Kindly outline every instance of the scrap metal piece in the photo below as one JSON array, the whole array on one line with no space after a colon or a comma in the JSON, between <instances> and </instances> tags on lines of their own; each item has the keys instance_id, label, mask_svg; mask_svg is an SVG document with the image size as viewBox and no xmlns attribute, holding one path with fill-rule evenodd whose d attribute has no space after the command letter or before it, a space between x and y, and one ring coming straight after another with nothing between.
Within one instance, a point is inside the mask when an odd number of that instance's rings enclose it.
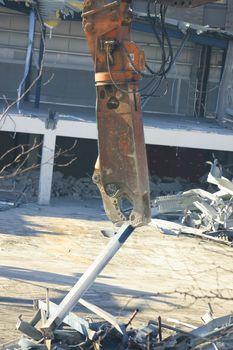
<instances>
[{"instance_id":1,"label":"scrap metal piece","mask_svg":"<svg viewBox=\"0 0 233 350\"><path fill-rule=\"evenodd\" d=\"M116 233L117 232L113 229L111 228L107 229L109 228L105 229L102 229L101 232L104 237L109 238L113 237Z\"/></svg>"},{"instance_id":2,"label":"scrap metal piece","mask_svg":"<svg viewBox=\"0 0 233 350\"><path fill-rule=\"evenodd\" d=\"M130 337L129 341L130 345L129 349L136 349L134 348L141 349L151 349L151 344L156 345L154 344L158 344L158 339L157 341L158 333L158 327L154 322L150 321L146 327L142 327L136 330L134 336Z\"/></svg>"},{"instance_id":3,"label":"scrap metal piece","mask_svg":"<svg viewBox=\"0 0 233 350\"><path fill-rule=\"evenodd\" d=\"M111 324L119 333L123 335L125 334L125 330L126 328L124 324L117 321L117 319L109 313L95 305L81 298L80 300L79 298L79 303L97 315L103 319Z\"/></svg>"},{"instance_id":4,"label":"scrap metal piece","mask_svg":"<svg viewBox=\"0 0 233 350\"><path fill-rule=\"evenodd\" d=\"M212 220L216 220L219 219L219 215L218 213L213 206L209 205L208 203L195 201L193 204L198 209L205 215Z\"/></svg>"},{"instance_id":5,"label":"scrap metal piece","mask_svg":"<svg viewBox=\"0 0 233 350\"><path fill-rule=\"evenodd\" d=\"M191 190L173 195L157 197L154 201L152 205L152 217L158 216L160 214L170 213L183 212L187 210L193 210L196 208L193 202L205 200L209 202L216 201L216 196L204 190L200 189L193 189Z\"/></svg>"},{"instance_id":6,"label":"scrap metal piece","mask_svg":"<svg viewBox=\"0 0 233 350\"><path fill-rule=\"evenodd\" d=\"M215 319L202 326L195 329L190 332L183 331L183 330L163 323L161 324L162 328L168 329L176 332L175 335L169 337L159 344L158 349L163 350L170 348L180 350L194 349L205 350L209 350L218 349L214 346L215 342L220 341L224 342L225 336L227 340L231 334L233 328L232 319L232 315L229 315ZM158 322L154 321L152 322L158 325Z\"/></svg>"},{"instance_id":7,"label":"scrap metal piece","mask_svg":"<svg viewBox=\"0 0 233 350\"><path fill-rule=\"evenodd\" d=\"M196 329L196 328L195 326L185 322L183 322L179 320L172 318L167 318L167 322L176 324L184 326L191 329Z\"/></svg>"},{"instance_id":8,"label":"scrap metal piece","mask_svg":"<svg viewBox=\"0 0 233 350\"><path fill-rule=\"evenodd\" d=\"M27 350L35 349L36 350L48 350L45 344L43 344L37 343L25 337L22 337L18 342L18 347L19 345L20 349Z\"/></svg>"},{"instance_id":9,"label":"scrap metal piece","mask_svg":"<svg viewBox=\"0 0 233 350\"><path fill-rule=\"evenodd\" d=\"M196 229L201 229L203 225L202 224L203 219L202 218L202 214L196 213L198 212L188 210L184 215L181 221L182 224ZM204 229L206 232L207 226L210 230L212 226L208 224L210 223L209 222L205 222L205 226L204 224L205 229Z\"/></svg>"},{"instance_id":10,"label":"scrap metal piece","mask_svg":"<svg viewBox=\"0 0 233 350\"><path fill-rule=\"evenodd\" d=\"M198 335L194 335L192 333L194 332L191 332L185 331L177 327L171 326L161 322L161 323L159 321L155 320L149 322L152 323L158 327L160 323L161 328L162 328L177 332L176 336L179 337L180 337L180 334L183 334L189 336L191 338L196 338L196 337L200 338L202 336ZM166 342L166 339L163 341ZM196 331L196 328L195 329Z\"/></svg>"},{"instance_id":11,"label":"scrap metal piece","mask_svg":"<svg viewBox=\"0 0 233 350\"><path fill-rule=\"evenodd\" d=\"M81 334L75 330L71 329L70 328L65 326L60 329L55 330L54 332L54 336L56 344L58 343L63 344L71 345L71 346L79 344L79 345L86 341L86 343L90 344L92 342L86 337L85 337ZM64 349L63 345L62 347L61 345L61 350Z\"/></svg>"},{"instance_id":12,"label":"scrap metal piece","mask_svg":"<svg viewBox=\"0 0 233 350\"><path fill-rule=\"evenodd\" d=\"M215 319L191 332L191 334L203 339L202 341L199 339L193 339L190 343L191 347L195 348L197 346L205 342L213 342L220 338L222 338L226 335L228 335L229 331L233 329L233 315L230 315L226 316Z\"/></svg>"},{"instance_id":13,"label":"scrap metal piece","mask_svg":"<svg viewBox=\"0 0 233 350\"><path fill-rule=\"evenodd\" d=\"M204 323L205 324L206 324L212 321L213 319L213 315L214 313L212 307L210 303L208 303L208 310L201 318Z\"/></svg>"},{"instance_id":14,"label":"scrap metal piece","mask_svg":"<svg viewBox=\"0 0 233 350\"><path fill-rule=\"evenodd\" d=\"M158 333L159 341L162 342L162 319L160 315L158 318Z\"/></svg>"},{"instance_id":15,"label":"scrap metal piece","mask_svg":"<svg viewBox=\"0 0 233 350\"><path fill-rule=\"evenodd\" d=\"M41 314L40 309L39 311L37 307L37 311L31 320L30 323L31 326L35 327L37 324L41 319ZM35 307L35 302L34 304L34 309Z\"/></svg>"},{"instance_id":16,"label":"scrap metal piece","mask_svg":"<svg viewBox=\"0 0 233 350\"><path fill-rule=\"evenodd\" d=\"M17 322L16 327L16 329L20 331L22 333L26 335L30 338L36 341L43 339L43 334L33 326L29 323L21 319L21 315L20 315Z\"/></svg>"},{"instance_id":17,"label":"scrap metal piece","mask_svg":"<svg viewBox=\"0 0 233 350\"><path fill-rule=\"evenodd\" d=\"M194 201L194 206L202 213L201 216L201 224L205 227L211 226L211 231L214 230L214 231L218 230L219 226L221 222L221 212L217 212L217 210L212 206L207 203L203 202L202 203L197 201L195 203Z\"/></svg>"},{"instance_id":18,"label":"scrap metal piece","mask_svg":"<svg viewBox=\"0 0 233 350\"><path fill-rule=\"evenodd\" d=\"M133 321L134 319L137 315L139 311L139 309L136 309L133 314L130 318L126 325L125 324L125 328L129 327Z\"/></svg>"},{"instance_id":19,"label":"scrap metal piece","mask_svg":"<svg viewBox=\"0 0 233 350\"><path fill-rule=\"evenodd\" d=\"M208 161L206 163L211 165L210 174L215 177L220 178L222 177L222 167L217 158L216 159L213 153L214 162Z\"/></svg>"},{"instance_id":20,"label":"scrap metal piece","mask_svg":"<svg viewBox=\"0 0 233 350\"><path fill-rule=\"evenodd\" d=\"M96 104L98 135L99 158L96 163L93 179L100 191L106 213L112 222L120 225L127 220L135 227L146 224L150 221L150 210L149 189L148 170L140 105L139 85L140 73L145 67L144 53L130 40L130 28L132 20L132 11L130 7L130 1L114 1L109 3L103 0L84 0L83 25L89 47L94 60L97 102Z\"/></svg>"},{"instance_id":21,"label":"scrap metal piece","mask_svg":"<svg viewBox=\"0 0 233 350\"><path fill-rule=\"evenodd\" d=\"M233 244L231 242L220 239L217 237L211 236L211 234L208 234L208 232L207 228L198 229L187 226L177 223L172 222L170 221L158 219L152 219L150 225L153 226L167 234L178 235L182 235L180 234L195 236L206 240L210 240L218 243L223 244L230 246Z\"/></svg>"},{"instance_id":22,"label":"scrap metal piece","mask_svg":"<svg viewBox=\"0 0 233 350\"><path fill-rule=\"evenodd\" d=\"M228 179L222 176L223 177L217 178L219 177L214 177L210 172L207 179L207 180L209 183L217 185L220 190L232 196L233 196L233 182L232 182Z\"/></svg>"},{"instance_id":23,"label":"scrap metal piece","mask_svg":"<svg viewBox=\"0 0 233 350\"><path fill-rule=\"evenodd\" d=\"M229 219L228 218L226 222L225 223L224 228L231 230L232 230L232 234L233 232L233 218Z\"/></svg>"},{"instance_id":24,"label":"scrap metal piece","mask_svg":"<svg viewBox=\"0 0 233 350\"><path fill-rule=\"evenodd\" d=\"M192 334L193 334L204 337L208 336L211 333L217 330L219 331L220 330L225 328L229 326L232 327L233 327L233 314L232 314L217 318L212 320L206 324L199 327L193 331L192 330Z\"/></svg>"},{"instance_id":25,"label":"scrap metal piece","mask_svg":"<svg viewBox=\"0 0 233 350\"><path fill-rule=\"evenodd\" d=\"M68 325L73 329L77 331L81 334L89 338L90 339L92 339L95 333L95 331L90 328L90 326L89 322L79 317L70 311L64 319L63 318L63 323L67 324ZM41 300L38 300L38 308L46 312L47 310L47 303ZM53 314L57 311L58 307L59 306L50 301L49 306L51 314Z\"/></svg>"},{"instance_id":26,"label":"scrap metal piece","mask_svg":"<svg viewBox=\"0 0 233 350\"><path fill-rule=\"evenodd\" d=\"M216 158L212 164L211 162L211 170L208 178L209 182L216 184L221 190L213 194L201 189L190 190L176 195L157 197L154 202L152 208L152 217L157 217L172 216L180 217L180 223L173 223L165 220L157 221L157 225L163 232L171 234L189 234L211 240L221 243L231 245L233 234L233 199L230 194L233 193L233 183L227 179L221 176L221 166ZM224 240L226 242L220 242Z\"/></svg>"},{"instance_id":27,"label":"scrap metal piece","mask_svg":"<svg viewBox=\"0 0 233 350\"><path fill-rule=\"evenodd\" d=\"M150 226L156 227L158 229L162 231L167 234L173 234L178 235L182 233L191 234L195 235L202 234L204 231L204 229L198 229L183 225L179 223L173 222L167 220L157 219L152 219Z\"/></svg>"}]
</instances>

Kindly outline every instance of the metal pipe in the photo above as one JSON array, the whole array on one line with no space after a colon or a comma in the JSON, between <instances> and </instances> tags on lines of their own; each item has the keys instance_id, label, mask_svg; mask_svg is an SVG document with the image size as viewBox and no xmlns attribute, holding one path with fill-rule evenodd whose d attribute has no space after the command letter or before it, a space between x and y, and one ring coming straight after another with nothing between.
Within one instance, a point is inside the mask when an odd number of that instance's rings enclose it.
<instances>
[{"instance_id":1,"label":"metal pipe","mask_svg":"<svg viewBox=\"0 0 233 350\"><path fill-rule=\"evenodd\" d=\"M46 29L44 28L42 28L41 36L39 53L38 68L38 76L40 73L44 55L45 47ZM39 108L40 104L41 89L42 79L42 73L40 77L38 80L37 80L35 92L35 108Z\"/></svg>"},{"instance_id":2,"label":"metal pipe","mask_svg":"<svg viewBox=\"0 0 233 350\"><path fill-rule=\"evenodd\" d=\"M25 63L24 74L22 80L19 85L18 89L17 104L17 108L19 112L21 98L20 100L20 97L24 86L26 90L27 80L29 76L31 68L32 58L33 49L34 37L36 18L35 13L33 9L30 11L29 18L28 37L28 42L26 58Z\"/></svg>"},{"instance_id":3,"label":"metal pipe","mask_svg":"<svg viewBox=\"0 0 233 350\"><path fill-rule=\"evenodd\" d=\"M158 329L159 341L162 342L162 320L160 315L158 318Z\"/></svg>"},{"instance_id":4,"label":"metal pipe","mask_svg":"<svg viewBox=\"0 0 233 350\"><path fill-rule=\"evenodd\" d=\"M125 326L125 328L128 328L131 324L134 319L138 313L139 311L139 309L136 309L128 322Z\"/></svg>"},{"instance_id":5,"label":"metal pipe","mask_svg":"<svg viewBox=\"0 0 233 350\"><path fill-rule=\"evenodd\" d=\"M205 115L206 102L207 96L207 91L206 93L207 88L210 70L211 57L212 47L210 46L203 46L201 52L200 62L198 74L197 79L197 92L195 106L195 116L200 117L204 117Z\"/></svg>"},{"instance_id":6,"label":"metal pipe","mask_svg":"<svg viewBox=\"0 0 233 350\"><path fill-rule=\"evenodd\" d=\"M88 269L65 297L57 308L56 312L51 315L42 328L45 334L50 333L55 327L60 325L68 313L74 308L78 301L92 284L96 278L121 247L135 229L134 227L127 223L124 223L116 235L111 239L109 243L102 252Z\"/></svg>"}]
</instances>

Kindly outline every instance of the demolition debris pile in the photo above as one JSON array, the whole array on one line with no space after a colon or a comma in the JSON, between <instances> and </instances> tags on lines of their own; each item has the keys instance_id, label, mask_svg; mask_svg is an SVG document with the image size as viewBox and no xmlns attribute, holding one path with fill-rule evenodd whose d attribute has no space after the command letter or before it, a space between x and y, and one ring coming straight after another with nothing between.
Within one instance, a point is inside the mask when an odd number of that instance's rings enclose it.
<instances>
[{"instance_id":1,"label":"demolition debris pile","mask_svg":"<svg viewBox=\"0 0 233 350\"><path fill-rule=\"evenodd\" d=\"M192 325L168 318L167 323L162 322L161 317L156 320L149 321L147 325L136 329L132 328L131 324L137 312L137 310L127 323L122 323L113 316L104 311L104 315L109 321L94 322L93 320L87 321L77 316L71 312L64 320L61 326L53 332L51 349L70 350L74 349L105 350L156 350L189 350L187 349L212 350L216 349L221 350L232 349L233 335L233 315L229 315L214 319L212 314L204 315L202 319L204 324L197 328ZM16 327L23 335L21 339L13 344L5 345L2 349L14 349L27 350L31 349L46 350L45 339L43 333L43 328L38 327L38 322L40 324L42 311L46 314L46 303L42 301L38 301L37 306L37 311L31 322L27 322L19 318ZM50 309L54 310L57 306L50 302ZM88 307L94 307L89 302ZM97 308L98 314L101 309ZM175 326L178 322L179 327Z\"/></svg>"},{"instance_id":2,"label":"demolition debris pile","mask_svg":"<svg viewBox=\"0 0 233 350\"><path fill-rule=\"evenodd\" d=\"M87 177L78 179L74 177L70 176L64 176L60 171L55 171L53 175L52 192L52 197L67 197L76 199L89 198L100 198L99 191L95 184L93 184L91 177ZM38 196L40 171L32 171L15 177L11 179L3 179L0 186L3 197L4 191L8 193L8 197L10 193L24 193L27 201L31 201Z\"/></svg>"},{"instance_id":3,"label":"demolition debris pile","mask_svg":"<svg viewBox=\"0 0 233 350\"><path fill-rule=\"evenodd\" d=\"M208 183L216 185L219 190L213 193L200 189L191 190L174 195L157 197L153 203L152 216L156 218L151 223L165 233L176 234L187 234L209 239L231 245L233 240L233 182L223 176L217 165L217 160L214 161L207 179Z\"/></svg>"},{"instance_id":4,"label":"demolition debris pile","mask_svg":"<svg viewBox=\"0 0 233 350\"><path fill-rule=\"evenodd\" d=\"M96 185L92 181L91 176L80 178L79 179L72 176L66 176L59 171L55 171L53 175L52 192L52 197L66 197L76 199L87 199L100 198L100 193ZM4 191L9 193L25 193L24 199L30 201L36 198L38 194L40 172L38 171L31 171L17 176L13 178L7 179L7 172L6 175L6 179L1 180L0 191L0 199L3 199ZM191 185L189 181L179 177L175 178L166 177L160 178L156 176L153 176L150 181L151 195L152 198L163 195L177 193L189 189Z\"/></svg>"},{"instance_id":5,"label":"demolition debris pile","mask_svg":"<svg viewBox=\"0 0 233 350\"><path fill-rule=\"evenodd\" d=\"M155 198L159 196L166 195L177 194L178 192L185 191L191 188L195 187L195 185L193 184L188 180L181 177L177 177L173 178L174 177L169 177L163 176L165 177L159 177L154 175L150 179L150 190L151 198Z\"/></svg>"}]
</instances>

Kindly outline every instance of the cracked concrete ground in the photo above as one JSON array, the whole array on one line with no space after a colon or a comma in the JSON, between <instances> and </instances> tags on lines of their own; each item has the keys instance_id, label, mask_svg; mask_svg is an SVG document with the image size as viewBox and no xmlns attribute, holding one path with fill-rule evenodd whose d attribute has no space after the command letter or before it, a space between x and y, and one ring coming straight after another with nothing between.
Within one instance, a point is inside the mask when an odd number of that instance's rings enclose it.
<instances>
[{"instance_id":1,"label":"cracked concrete ground","mask_svg":"<svg viewBox=\"0 0 233 350\"><path fill-rule=\"evenodd\" d=\"M196 325L201 323L200 317L206 312L208 302L211 302L216 317L231 313L233 309L233 269L232 264L233 248L194 238L163 235L150 226L138 228L97 279L95 284L85 294L85 298L124 320L128 320L137 307L140 311L134 322L135 326L161 315L164 322L169 317ZM101 235L100 230L112 226L106 218L100 200L81 201L59 200L48 207L41 207L33 204L0 213L0 344L19 337L19 333L14 329L18 315L22 314L26 320L33 316L32 304L34 299L44 298L46 286L50 288L51 299L58 303L65 294L92 262L109 240ZM75 311L84 316L90 315L83 308L77 307Z\"/></svg>"}]
</instances>

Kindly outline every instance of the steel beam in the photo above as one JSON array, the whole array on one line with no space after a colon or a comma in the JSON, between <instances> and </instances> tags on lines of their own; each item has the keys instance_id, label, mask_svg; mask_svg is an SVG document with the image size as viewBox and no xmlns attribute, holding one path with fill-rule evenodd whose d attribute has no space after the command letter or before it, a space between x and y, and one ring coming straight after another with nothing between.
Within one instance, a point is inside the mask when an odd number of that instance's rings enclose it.
<instances>
[{"instance_id":1,"label":"steel beam","mask_svg":"<svg viewBox=\"0 0 233 350\"><path fill-rule=\"evenodd\" d=\"M66 316L76 305L80 299L87 290L94 282L96 278L121 247L128 238L132 233L134 231L134 227L127 223L124 223L116 235L111 239L109 243L102 252L88 269L65 297L59 305L55 312L51 314L51 315L42 327L42 331L44 332L46 338L52 338L53 330L61 324Z\"/></svg>"}]
</instances>

